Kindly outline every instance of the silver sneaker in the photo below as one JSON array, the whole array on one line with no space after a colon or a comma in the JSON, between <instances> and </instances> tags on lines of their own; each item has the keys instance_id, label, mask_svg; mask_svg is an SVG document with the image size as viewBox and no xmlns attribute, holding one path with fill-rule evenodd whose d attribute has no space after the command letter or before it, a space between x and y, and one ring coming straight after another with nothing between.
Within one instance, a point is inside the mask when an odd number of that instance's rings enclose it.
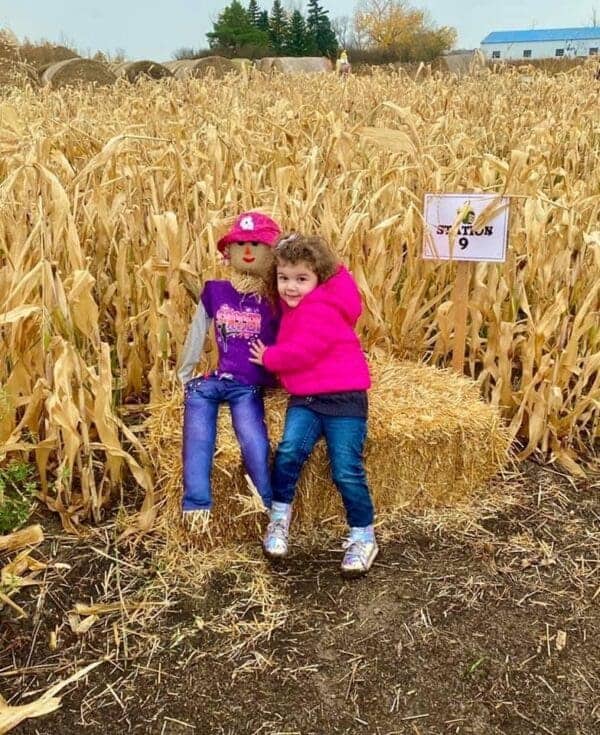
<instances>
[{"instance_id":1,"label":"silver sneaker","mask_svg":"<svg viewBox=\"0 0 600 735\"><path fill-rule=\"evenodd\" d=\"M263 549L266 556L273 560L283 559L288 553L288 544L289 528L291 517L292 505L287 505L286 509L274 508L271 512L271 520L268 526L263 542ZM277 504L280 506L286 506L286 504Z\"/></svg>"},{"instance_id":2,"label":"silver sneaker","mask_svg":"<svg viewBox=\"0 0 600 735\"><path fill-rule=\"evenodd\" d=\"M345 553L341 565L341 572L343 576L349 578L364 576L370 569L379 552L378 546L373 533L355 533L355 529L352 529L350 536L344 544Z\"/></svg>"}]
</instances>

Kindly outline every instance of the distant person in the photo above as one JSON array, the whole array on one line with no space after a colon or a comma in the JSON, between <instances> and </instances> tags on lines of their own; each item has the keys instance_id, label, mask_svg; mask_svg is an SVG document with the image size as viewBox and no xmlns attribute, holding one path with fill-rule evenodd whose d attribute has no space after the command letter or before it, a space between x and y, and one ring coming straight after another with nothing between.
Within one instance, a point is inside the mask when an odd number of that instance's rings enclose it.
<instances>
[{"instance_id":1,"label":"distant person","mask_svg":"<svg viewBox=\"0 0 600 735\"><path fill-rule=\"evenodd\" d=\"M348 75L351 71L351 65L348 58L347 52L343 49L340 55L336 62L336 70L338 74L343 76Z\"/></svg>"},{"instance_id":2,"label":"distant person","mask_svg":"<svg viewBox=\"0 0 600 735\"><path fill-rule=\"evenodd\" d=\"M319 438L325 437L333 480L344 502L349 530L340 572L345 576L356 577L368 572L379 551L373 526L374 510L366 476L363 454L367 431L367 390L370 386L369 368L354 328L362 310L361 298L354 279L321 237L293 234L280 240L275 249L277 285L282 311L281 324L275 345L268 347L258 338L251 349L251 361L276 374L290 395L283 437L276 451L271 479L273 499L269 525L262 544L266 556L276 561L288 554L288 538L293 502L300 473Z\"/></svg>"}]
</instances>

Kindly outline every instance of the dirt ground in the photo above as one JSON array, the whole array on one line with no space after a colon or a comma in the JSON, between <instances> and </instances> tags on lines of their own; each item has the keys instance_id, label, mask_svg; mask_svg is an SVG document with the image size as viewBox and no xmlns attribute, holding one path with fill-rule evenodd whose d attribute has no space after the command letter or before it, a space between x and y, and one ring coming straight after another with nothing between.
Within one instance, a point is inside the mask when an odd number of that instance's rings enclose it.
<instances>
[{"instance_id":1,"label":"dirt ground","mask_svg":"<svg viewBox=\"0 0 600 735\"><path fill-rule=\"evenodd\" d=\"M30 616L21 620L6 606L1 614L0 692L12 705L27 702L90 662L101 662L89 675L64 690L61 710L23 723L13 731L24 735L66 733L144 733L148 735L319 735L342 733L373 735L522 735L526 734L587 735L600 732L600 483L598 478L575 482L553 469L526 464L521 475L496 482L491 494L458 511L407 515L398 528L381 532L381 554L367 579L344 582L337 572L341 553L334 549L297 549L281 568L270 570L257 549L241 550L196 568L192 553L175 561L156 546L121 547L114 544L114 521L82 541L64 535L49 516L40 517L48 536L36 556L48 564L39 587L24 588L13 598ZM109 609L75 608L76 603L113 605ZM52 631L58 635L55 651L49 645Z\"/></svg>"}]
</instances>

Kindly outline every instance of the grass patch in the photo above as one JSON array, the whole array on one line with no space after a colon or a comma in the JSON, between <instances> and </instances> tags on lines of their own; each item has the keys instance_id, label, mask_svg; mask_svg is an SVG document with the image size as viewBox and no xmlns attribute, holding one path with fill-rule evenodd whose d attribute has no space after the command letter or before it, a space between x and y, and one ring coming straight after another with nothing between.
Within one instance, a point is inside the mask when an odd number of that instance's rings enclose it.
<instances>
[{"instance_id":1,"label":"grass patch","mask_svg":"<svg viewBox=\"0 0 600 735\"><path fill-rule=\"evenodd\" d=\"M0 534L6 534L22 526L28 519L32 511L37 488L37 484L34 478L34 467L26 462L14 462L3 468L0 468Z\"/></svg>"}]
</instances>

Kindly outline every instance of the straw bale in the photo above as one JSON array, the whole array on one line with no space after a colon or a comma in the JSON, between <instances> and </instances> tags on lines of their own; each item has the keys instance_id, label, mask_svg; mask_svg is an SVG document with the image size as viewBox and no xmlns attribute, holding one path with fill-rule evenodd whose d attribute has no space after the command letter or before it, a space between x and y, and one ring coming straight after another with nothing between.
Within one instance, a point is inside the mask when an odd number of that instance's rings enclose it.
<instances>
[{"instance_id":1,"label":"straw bale","mask_svg":"<svg viewBox=\"0 0 600 735\"><path fill-rule=\"evenodd\" d=\"M177 79L201 78L209 74L213 75L217 78L221 78L230 73L234 73L238 72L238 66L229 59L217 56L211 56L192 60L182 60L176 63L171 70Z\"/></svg>"},{"instance_id":2,"label":"straw bale","mask_svg":"<svg viewBox=\"0 0 600 735\"><path fill-rule=\"evenodd\" d=\"M327 57L278 57L270 59L271 63L267 71L271 71L292 74L330 72L334 69L332 63Z\"/></svg>"},{"instance_id":3,"label":"straw bale","mask_svg":"<svg viewBox=\"0 0 600 735\"><path fill-rule=\"evenodd\" d=\"M38 74L41 74L44 69L57 62L72 58L79 58L79 54L65 46L48 43L39 44L25 43L20 48L21 59L38 70Z\"/></svg>"},{"instance_id":4,"label":"straw bale","mask_svg":"<svg viewBox=\"0 0 600 735\"><path fill-rule=\"evenodd\" d=\"M29 65L21 62L0 58L0 86L7 86L24 87L28 85L38 87L39 85L39 79L35 69Z\"/></svg>"},{"instance_id":5,"label":"straw bale","mask_svg":"<svg viewBox=\"0 0 600 735\"><path fill-rule=\"evenodd\" d=\"M162 62L162 66L167 68L174 73L177 68L189 60L183 59L173 60Z\"/></svg>"},{"instance_id":6,"label":"straw bale","mask_svg":"<svg viewBox=\"0 0 600 735\"><path fill-rule=\"evenodd\" d=\"M477 73L485 69L486 65L485 57L479 49L475 49L477 50L466 52L446 54L439 58L443 69L460 76Z\"/></svg>"},{"instance_id":7,"label":"straw bale","mask_svg":"<svg viewBox=\"0 0 600 735\"><path fill-rule=\"evenodd\" d=\"M91 83L102 86L112 85L117 79L107 64L89 59L71 58L51 65L42 73L42 83L56 88Z\"/></svg>"},{"instance_id":8,"label":"straw bale","mask_svg":"<svg viewBox=\"0 0 600 735\"><path fill-rule=\"evenodd\" d=\"M372 366L373 386L370 392L369 432L365 457L369 481L380 522L384 523L404 508L421 508L452 504L465 498L486 484L506 462L510 439L498 411L482 401L476 383L451 372L413 363L401 363L390 359ZM212 540L221 543L256 538L265 521L250 497L239 450L227 410L220 411L217 446L213 474L214 505L209 525ZM179 522L181 499L181 465L180 461L182 408L180 396L154 407L149 424L149 449L156 462L156 474L164 500L163 521L171 527ZM294 525L297 530L312 531L327 519L334 526L343 526L344 516L339 496L330 479L325 444L320 441L303 471L296 500ZM273 391L266 399L267 421L273 449L282 435L287 399L282 391Z\"/></svg>"},{"instance_id":9,"label":"straw bale","mask_svg":"<svg viewBox=\"0 0 600 735\"><path fill-rule=\"evenodd\" d=\"M168 68L160 63L148 60L142 60L133 62L124 62L119 64L113 65L113 71L118 78L125 78L130 82L134 82L143 77L154 79L156 80L169 77L173 77L173 72Z\"/></svg>"},{"instance_id":10,"label":"straw bale","mask_svg":"<svg viewBox=\"0 0 600 735\"><path fill-rule=\"evenodd\" d=\"M232 58L230 61L235 65L238 71L242 71L246 72L253 68L253 64L252 60L245 58Z\"/></svg>"},{"instance_id":11,"label":"straw bale","mask_svg":"<svg viewBox=\"0 0 600 735\"><path fill-rule=\"evenodd\" d=\"M265 58L258 59L255 64L257 70L264 73L271 73L272 65L275 59L272 57L263 57Z\"/></svg>"}]
</instances>

